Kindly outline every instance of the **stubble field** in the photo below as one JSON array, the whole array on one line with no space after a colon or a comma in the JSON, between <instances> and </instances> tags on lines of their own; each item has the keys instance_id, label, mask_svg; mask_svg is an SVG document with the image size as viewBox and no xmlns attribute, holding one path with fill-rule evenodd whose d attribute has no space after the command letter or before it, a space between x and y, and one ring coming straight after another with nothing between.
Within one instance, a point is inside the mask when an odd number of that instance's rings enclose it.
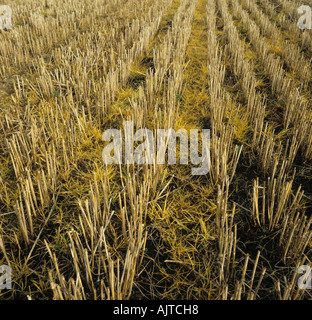
<instances>
[{"instance_id":1,"label":"stubble field","mask_svg":"<svg viewBox=\"0 0 312 320\"><path fill-rule=\"evenodd\" d=\"M0 290L0 299L29 299L100 300L115 299L292 300L311 299L311 291L299 289L297 267L311 263L312 181L312 31L298 29L298 8L303 4L297 0L63 0L61 6L54 0L6 0L12 10L12 30L0 30L0 265L9 265L12 271L12 290ZM122 131L125 120L132 121L136 129L210 129L210 171L204 175L191 175L191 164L104 164L102 154L105 145L101 134L112 127Z\"/></svg>"}]
</instances>

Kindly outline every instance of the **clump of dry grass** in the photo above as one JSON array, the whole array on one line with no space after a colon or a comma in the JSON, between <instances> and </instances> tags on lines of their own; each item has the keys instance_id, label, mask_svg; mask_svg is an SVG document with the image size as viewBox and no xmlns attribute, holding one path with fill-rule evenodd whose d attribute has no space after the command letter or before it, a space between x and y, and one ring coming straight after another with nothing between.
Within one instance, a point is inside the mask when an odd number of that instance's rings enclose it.
<instances>
[{"instance_id":1,"label":"clump of dry grass","mask_svg":"<svg viewBox=\"0 0 312 320\"><path fill-rule=\"evenodd\" d=\"M291 197L293 178L287 182L287 175L281 171L277 177L273 176L269 177L267 181L261 187L259 184L259 179L254 180L253 195L253 209L252 213L254 224L262 228L266 228L270 231L280 227L286 218L294 213L300 207L300 203L303 193L299 188L294 196Z\"/></svg>"},{"instance_id":2,"label":"clump of dry grass","mask_svg":"<svg viewBox=\"0 0 312 320\"><path fill-rule=\"evenodd\" d=\"M146 222L147 207L150 197L152 179L151 178L151 170L145 168L142 185L138 185L136 174L132 173L128 166L127 178L122 183L124 187L122 191L118 196L119 207L117 212L111 208L111 204L108 200L110 195L109 179L107 175L99 181L94 180L94 185L90 187L89 197L84 203L79 202L81 213L79 217L80 232L73 230L69 231L70 250L76 276L67 280L60 272L56 257L46 242L46 245L58 275L58 284L51 280L54 299L71 299L88 298L84 291L84 284L88 287L93 299L129 299L132 291L134 279L141 265L145 249L147 232L145 228Z\"/></svg>"}]
</instances>

